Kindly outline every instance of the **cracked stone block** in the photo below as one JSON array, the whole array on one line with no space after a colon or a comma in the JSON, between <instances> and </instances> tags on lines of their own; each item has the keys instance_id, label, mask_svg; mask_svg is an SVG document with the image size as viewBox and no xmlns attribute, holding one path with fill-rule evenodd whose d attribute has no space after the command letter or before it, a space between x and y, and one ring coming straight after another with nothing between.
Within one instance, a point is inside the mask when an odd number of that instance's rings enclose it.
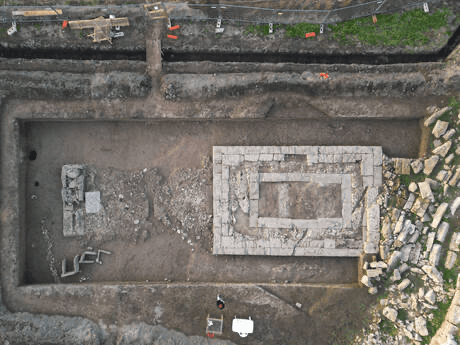
<instances>
[{"instance_id":1,"label":"cracked stone block","mask_svg":"<svg viewBox=\"0 0 460 345\"><path fill-rule=\"evenodd\" d=\"M425 164L424 162L425 167L423 171L427 176L430 175L433 170L439 161L439 156L435 155L425 160Z\"/></svg>"},{"instance_id":2,"label":"cracked stone block","mask_svg":"<svg viewBox=\"0 0 460 345\"><path fill-rule=\"evenodd\" d=\"M439 262L441 253L441 245L439 244L434 244L430 253L429 258L429 263L433 266L437 266Z\"/></svg>"},{"instance_id":3,"label":"cracked stone block","mask_svg":"<svg viewBox=\"0 0 460 345\"><path fill-rule=\"evenodd\" d=\"M449 229L449 224L446 222L442 222L437 232L437 240L442 243L445 239L448 233Z\"/></svg>"},{"instance_id":4,"label":"cracked stone block","mask_svg":"<svg viewBox=\"0 0 460 345\"><path fill-rule=\"evenodd\" d=\"M444 135L448 128L449 124L449 123L445 121L437 120L437 121L432 131L432 133L436 138L440 138L443 134Z\"/></svg>"}]
</instances>

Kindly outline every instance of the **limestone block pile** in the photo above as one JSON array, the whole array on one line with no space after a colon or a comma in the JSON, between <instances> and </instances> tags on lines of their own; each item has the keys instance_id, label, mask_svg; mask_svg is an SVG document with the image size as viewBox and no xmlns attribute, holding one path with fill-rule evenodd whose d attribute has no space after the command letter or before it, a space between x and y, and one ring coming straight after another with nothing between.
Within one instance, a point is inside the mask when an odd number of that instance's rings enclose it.
<instances>
[{"instance_id":1,"label":"limestone block pile","mask_svg":"<svg viewBox=\"0 0 460 345\"><path fill-rule=\"evenodd\" d=\"M383 180L382 191L376 200L380 207L381 223L379 251L381 262L375 257L364 263L361 283L369 289L369 293L374 294L384 288L387 295L380 303L375 312L376 320L363 334L356 339L355 344L387 344L400 343L425 344L429 334L427 326L434 317L433 311L438 309L439 302L445 303L452 299L451 306L441 327L431 341L431 345L446 344L456 344L453 335L457 332L460 321L460 293L455 288L455 281L444 279L442 271L453 269L456 265L460 242L460 234L451 221L460 205L460 165L456 164L460 151L460 140L456 128L442 116L451 111L450 106L442 109L430 109L430 114L424 123L433 134L433 146L427 156L417 159L395 158L383 157ZM395 336L384 335L380 327L382 321L389 322L397 331ZM460 282L458 278L456 288L460 288Z\"/></svg>"}]
</instances>

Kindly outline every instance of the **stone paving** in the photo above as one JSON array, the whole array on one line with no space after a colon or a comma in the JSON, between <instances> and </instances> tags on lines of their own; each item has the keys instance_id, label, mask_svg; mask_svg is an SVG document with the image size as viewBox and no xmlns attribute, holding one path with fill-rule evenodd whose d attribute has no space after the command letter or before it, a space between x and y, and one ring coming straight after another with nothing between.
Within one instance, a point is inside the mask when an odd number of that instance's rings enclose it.
<instances>
[{"instance_id":1,"label":"stone paving","mask_svg":"<svg viewBox=\"0 0 460 345\"><path fill-rule=\"evenodd\" d=\"M335 146L214 146L213 151L213 208L214 254L296 256L359 256L363 253L376 254L378 250L380 212L376 200L382 180L382 147ZM277 217L261 217L259 208L264 207L263 214L277 215ZM265 193L259 192L266 184L271 186ZM310 206L317 212L306 212ZM304 212L304 217L299 216L299 210ZM325 218L323 214L336 216Z\"/></svg>"}]
</instances>

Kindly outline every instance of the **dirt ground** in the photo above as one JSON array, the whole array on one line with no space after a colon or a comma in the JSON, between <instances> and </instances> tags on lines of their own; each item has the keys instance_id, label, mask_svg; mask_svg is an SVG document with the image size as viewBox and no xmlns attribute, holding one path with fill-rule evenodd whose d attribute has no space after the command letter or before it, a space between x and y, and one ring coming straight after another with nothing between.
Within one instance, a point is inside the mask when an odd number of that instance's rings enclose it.
<instances>
[{"instance_id":1,"label":"dirt ground","mask_svg":"<svg viewBox=\"0 0 460 345\"><path fill-rule=\"evenodd\" d=\"M350 120L341 121L338 129L336 121L294 120L286 121L273 120L181 121L154 121L147 125L143 122L25 122L25 156L31 151L38 153L35 160L27 159L27 241L26 254L27 258L26 283L53 283L53 277L48 264L47 249L51 243L56 270L61 273L60 262L64 258L70 261L74 255L80 254L89 247L113 251L113 256L105 256L103 265L85 265L82 269L82 274L63 279L62 282L77 282L82 278L86 281L122 281L227 282L268 283L275 282L347 284L357 282L357 260L337 258L217 257L212 255L209 243L201 240L211 237L212 230L210 226L203 232L195 233L203 239L192 238L194 247L172 226L167 227L150 213L151 226L148 240L126 242L126 237L113 240L91 240L79 238L64 238L62 232L62 209L60 172L64 164L85 164L131 172L146 169L157 168L164 179L168 180L181 169L202 169L203 158L211 158L213 145L306 145L315 144L332 145L340 142L346 145L373 145L382 144L385 153L398 156L415 157L418 152L420 133L418 121ZM204 183L206 215L212 215L212 181L209 177ZM44 217L51 242L42 237L40 223ZM196 220L200 215L194 214Z\"/></svg>"}]
</instances>

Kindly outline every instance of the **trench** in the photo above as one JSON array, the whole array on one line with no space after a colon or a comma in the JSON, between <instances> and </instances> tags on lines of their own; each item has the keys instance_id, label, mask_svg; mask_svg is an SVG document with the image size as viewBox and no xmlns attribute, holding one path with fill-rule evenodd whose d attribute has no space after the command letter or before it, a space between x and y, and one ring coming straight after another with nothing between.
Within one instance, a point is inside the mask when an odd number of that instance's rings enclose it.
<instances>
[{"instance_id":1,"label":"trench","mask_svg":"<svg viewBox=\"0 0 460 345\"><path fill-rule=\"evenodd\" d=\"M460 25L444 46L437 53L403 54L320 54L265 52L247 52L243 53L206 51L206 50L189 52L166 48L163 52L163 61L168 62L210 61L215 62L245 62L268 63L326 64L361 64L374 65L408 63L439 62L444 61L460 42ZM1 48L0 57L5 58L46 59L98 60L127 60L146 61L146 50L112 50L76 49Z\"/></svg>"},{"instance_id":2,"label":"trench","mask_svg":"<svg viewBox=\"0 0 460 345\"><path fill-rule=\"evenodd\" d=\"M263 120L160 120L147 124L143 121L76 121L71 123L60 121L25 121L22 139L23 151L28 159L30 151L36 151L36 160L25 160L25 227L21 233L25 233L25 262L23 284L40 284L53 282L47 255L49 245L41 232L40 222L46 216L55 268L60 272L60 265L63 258L68 260L88 247L110 250L113 255L104 259L104 266L84 266L81 274L67 278L62 283L78 282L82 276L88 276L93 281L139 281L162 282L166 276L176 282L194 281L199 282L248 282L267 283L272 279L302 283L314 282L346 284L357 281L356 258L280 257L259 257L212 256L200 248L190 253L190 247L176 232L162 232L158 224L152 232L155 240L136 244L116 239L100 244L78 238L62 236L62 208L60 172L63 164L83 162L90 165L127 171L158 168L165 179L178 169L200 169L202 157L212 157L212 145L381 145L385 153L392 156L417 157L421 130L417 120L343 120L338 125L336 121L310 119L267 119ZM276 268L281 266L291 268L284 273L277 273ZM319 268L313 271L305 270L309 266ZM227 259L236 264L228 268ZM265 265L263 270L254 270L261 265ZM156 265L145 265L145 261ZM210 186L208 192L213 193Z\"/></svg>"}]
</instances>

